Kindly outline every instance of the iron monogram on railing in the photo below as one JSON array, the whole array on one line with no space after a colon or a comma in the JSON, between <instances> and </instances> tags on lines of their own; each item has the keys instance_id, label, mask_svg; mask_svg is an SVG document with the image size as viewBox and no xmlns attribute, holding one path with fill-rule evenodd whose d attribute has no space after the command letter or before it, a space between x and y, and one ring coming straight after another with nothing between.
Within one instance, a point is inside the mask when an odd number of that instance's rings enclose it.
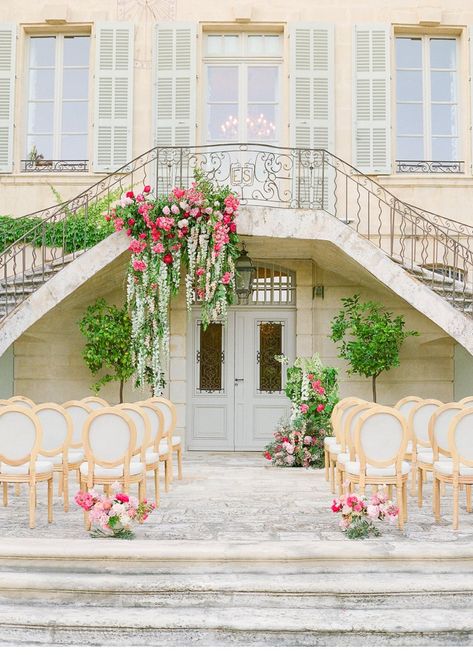
<instances>
[{"instance_id":1,"label":"iron monogram on railing","mask_svg":"<svg viewBox=\"0 0 473 655\"><path fill-rule=\"evenodd\" d=\"M202 169L211 181L221 186L228 185L240 195L242 206L260 206L320 212L319 217L323 221L326 212L337 218L382 249L385 253L466 314L470 314L472 307L472 285L473 256L470 246L473 228L419 209L398 199L376 181L334 155L322 149L285 148L261 144L227 144L193 147L155 147L95 184L68 202L46 209L34 215L34 226L0 255L0 317L8 314L58 270L96 243L98 219L97 207L105 211L127 190L140 191L145 184L150 184L158 194L167 193L175 186L190 186L196 168Z\"/></svg>"}]
</instances>

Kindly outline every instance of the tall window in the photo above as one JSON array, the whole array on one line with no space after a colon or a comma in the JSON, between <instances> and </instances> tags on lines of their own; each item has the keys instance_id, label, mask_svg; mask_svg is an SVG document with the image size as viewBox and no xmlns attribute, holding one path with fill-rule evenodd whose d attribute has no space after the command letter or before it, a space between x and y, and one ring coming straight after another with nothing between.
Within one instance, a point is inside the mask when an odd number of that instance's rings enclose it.
<instances>
[{"instance_id":1,"label":"tall window","mask_svg":"<svg viewBox=\"0 0 473 655\"><path fill-rule=\"evenodd\" d=\"M432 172L441 172L442 162L454 172L455 167L448 162L459 162L458 115L457 40L453 38L423 37L396 37L397 160L399 164L417 164L422 170L422 162L433 162Z\"/></svg>"},{"instance_id":2,"label":"tall window","mask_svg":"<svg viewBox=\"0 0 473 655\"><path fill-rule=\"evenodd\" d=\"M208 143L217 142L252 142L277 143L280 137L280 67L282 59L282 38L276 34L207 34L206 39L205 59L206 63L206 99L205 138Z\"/></svg>"},{"instance_id":3,"label":"tall window","mask_svg":"<svg viewBox=\"0 0 473 655\"><path fill-rule=\"evenodd\" d=\"M32 36L29 40L28 67L28 95L25 167L54 167L56 162L62 162L65 167L69 166L75 170L87 167L88 149L88 98L89 76L89 53L90 37L84 36L55 35L57 36Z\"/></svg>"}]
</instances>

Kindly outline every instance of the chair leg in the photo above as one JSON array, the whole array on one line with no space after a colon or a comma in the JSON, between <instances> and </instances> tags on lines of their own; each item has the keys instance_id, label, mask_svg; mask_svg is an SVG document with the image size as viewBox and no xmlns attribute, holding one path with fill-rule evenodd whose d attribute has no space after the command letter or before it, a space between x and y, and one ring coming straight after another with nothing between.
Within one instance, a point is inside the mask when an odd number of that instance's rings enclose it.
<instances>
[{"instance_id":1,"label":"chair leg","mask_svg":"<svg viewBox=\"0 0 473 655\"><path fill-rule=\"evenodd\" d=\"M19 496L20 494L20 485L19 483L15 483L15 496Z\"/></svg>"},{"instance_id":2,"label":"chair leg","mask_svg":"<svg viewBox=\"0 0 473 655\"><path fill-rule=\"evenodd\" d=\"M58 496L62 496L64 491L64 474L62 473L60 473L58 483Z\"/></svg>"},{"instance_id":3,"label":"chair leg","mask_svg":"<svg viewBox=\"0 0 473 655\"><path fill-rule=\"evenodd\" d=\"M35 528L36 522L36 486L30 483L29 496L29 526L31 529Z\"/></svg>"},{"instance_id":4,"label":"chair leg","mask_svg":"<svg viewBox=\"0 0 473 655\"><path fill-rule=\"evenodd\" d=\"M339 496L343 495L344 485L344 473L341 469L339 470L337 466L338 482L338 490Z\"/></svg>"},{"instance_id":5,"label":"chair leg","mask_svg":"<svg viewBox=\"0 0 473 655\"><path fill-rule=\"evenodd\" d=\"M335 463L331 456L330 458L330 484L331 492L335 494Z\"/></svg>"},{"instance_id":6,"label":"chair leg","mask_svg":"<svg viewBox=\"0 0 473 655\"><path fill-rule=\"evenodd\" d=\"M456 530L458 529L459 517L459 493L458 484L454 482L453 485L453 529Z\"/></svg>"},{"instance_id":7,"label":"chair leg","mask_svg":"<svg viewBox=\"0 0 473 655\"><path fill-rule=\"evenodd\" d=\"M411 496L415 496L416 492L417 480L417 466L416 461L413 460L412 463L411 487Z\"/></svg>"},{"instance_id":8,"label":"chair leg","mask_svg":"<svg viewBox=\"0 0 473 655\"><path fill-rule=\"evenodd\" d=\"M424 480L423 471L420 467L417 470L418 486L417 484L418 506L420 508L422 508L423 502L423 484Z\"/></svg>"},{"instance_id":9,"label":"chair leg","mask_svg":"<svg viewBox=\"0 0 473 655\"><path fill-rule=\"evenodd\" d=\"M69 507L69 486L68 471L65 471L63 475L63 501L64 511L68 513Z\"/></svg>"},{"instance_id":10,"label":"chair leg","mask_svg":"<svg viewBox=\"0 0 473 655\"><path fill-rule=\"evenodd\" d=\"M392 500L392 485L388 484L390 485L387 485L387 496L388 500Z\"/></svg>"},{"instance_id":11,"label":"chair leg","mask_svg":"<svg viewBox=\"0 0 473 655\"><path fill-rule=\"evenodd\" d=\"M441 518L441 507L440 486L440 482L438 478L434 477L433 485L434 485L434 499L435 506L434 510L436 523L439 523Z\"/></svg>"},{"instance_id":12,"label":"chair leg","mask_svg":"<svg viewBox=\"0 0 473 655\"><path fill-rule=\"evenodd\" d=\"M159 467L156 467L154 471L154 477L155 495L155 499L156 505L158 508L160 500L159 479Z\"/></svg>"},{"instance_id":13,"label":"chair leg","mask_svg":"<svg viewBox=\"0 0 473 655\"><path fill-rule=\"evenodd\" d=\"M182 445L180 444L177 449L177 453L178 471L178 479L181 480L183 479L182 464Z\"/></svg>"},{"instance_id":14,"label":"chair leg","mask_svg":"<svg viewBox=\"0 0 473 655\"><path fill-rule=\"evenodd\" d=\"M403 498L402 494L403 490L402 485L396 485L396 498L399 511L398 517L399 529L403 530L404 526L404 517Z\"/></svg>"},{"instance_id":15,"label":"chair leg","mask_svg":"<svg viewBox=\"0 0 473 655\"><path fill-rule=\"evenodd\" d=\"M50 477L47 482L48 486L47 492L48 498L47 497L48 507L48 523L52 523L53 521L53 478L51 475L51 479Z\"/></svg>"},{"instance_id":16,"label":"chair leg","mask_svg":"<svg viewBox=\"0 0 473 655\"><path fill-rule=\"evenodd\" d=\"M440 482L440 495L443 496L445 495L446 487L444 482Z\"/></svg>"},{"instance_id":17,"label":"chair leg","mask_svg":"<svg viewBox=\"0 0 473 655\"><path fill-rule=\"evenodd\" d=\"M408 505L407 480L406 482L402 487L403 509L403 514L404 522L407 522L408 518Z\"/></svg>"},{"instance_id":18,"label":"chair leg","mask_svg":"<svg viewBox=\"0 0 473 655\"><path fill-rule=\"evenodd\" d=\"M471 486L472 485L469 484L465 485L466 489L466 509L469 514L472 511L471 506Z\"/></svg>"},{"instance_id":19,"label":"chair leg","mask_svg":"<svg viewBox=\"0 0 473 655\"><path fill-rule=\"evenodd\" d=\"M3 482L3 504L5 507L8 506L8 484L7 482Z\"/></svg>"},{"instance_id":20,"label":"chair leg","mask_svg":"<svg viewBox=\"0 0 473 655\"><path fill-rule=\"evenodd\" d=\"M165 492L168 492L169 490L169 461L168 457L165 461Z\"/></svg>"},{"instance_id":21,"label":"chair leg","mask_svg":"<svg viewBox=\"0 0 473 655\"><path fill-rule=\"evenodd\" d=\"M325 479L328 483L329 479L329 467L330 463L329 460L329 452L325 447L324 452L324 461L325 475Z\"/></svg>"}]
</instances>

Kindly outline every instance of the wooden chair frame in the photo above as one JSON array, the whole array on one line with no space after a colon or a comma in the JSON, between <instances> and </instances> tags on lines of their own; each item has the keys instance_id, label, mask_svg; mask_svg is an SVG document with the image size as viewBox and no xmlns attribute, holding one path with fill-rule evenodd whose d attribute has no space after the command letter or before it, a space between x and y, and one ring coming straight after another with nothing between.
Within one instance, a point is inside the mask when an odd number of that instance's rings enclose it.
<instances>
[{"instance_id":1,"label":"wooden chair frame","mask_svg":"<svg viewBox=\"0 0 473 655\"><path fill-rule=\"evenodd\" d=\"M464 484L466 487L466 506L467 512L471 512L471 487L473 484L473 475L461 475L460 470L460 465L465 465L466 467L473 468L473 460L469 460L461 456L458 452L455 439L455 432L460 421L465 417L473 414L473 408L463 409L463 410L453 418L449 428L448 437L449 448L452 460L452 474L448 475L440 472L434 467L433 474L433 489L435 521L439 523L441 509L440 505L441 501L441 484L452 484L453 496L453 529L457 531L459 523L459 496L460 486Z\"/></svg>"},{"instance_id":2,"label":"wooden chair frame","mask_svg":"<svg viewBox=\"0 0 473 655\"><path fill-rule=\"evenodd\" d=\"M8 503L8 483L22 484L21 483L29 484L29 526L32 530L36 525L36 486L38 482L47 481L48 487L47 499L48 507L48 522L52 524L53 518L53 469L45 473L36 473L36 461L40 450L42 437L42 427L38 419L32 410L14 404L8 407L4 407L0 408L0 416L8 413L15 412L28 417L32 422L36 430L36 437L32 449L28 455L17 460L10 459L6 457L0 452L0 461L10 466L20 466L29 462L29 470L28 474L8 474L0 473L0 482L3 482L3 501L5 507Z\"/></svg>"},{"instance_id":3,"label":"wooden chair frame","mask_svg":"<svg viewBox=\"0 0 473 655\"><path fill-rule=\"evenodd\" d=\"M458 401L459 404L463 405L468 402L472 404L471 406L473 407L473 396L467 396ZM466 407L465 408L466 410Z\"/></svg>"},{"instance_id":4,"label":"wooden chair frame","mask_svg":"<svg viewBox=\"0 0 473 655\"><path fill-rule=\"evenodd\" d=\"M177 413L175 405L168 399L161 396L149 398L149 401L159 408L159 404L165 405L170 409L171 415L171 424L168 430L164 432L164 437L166 437L173 453L177 453L178 475L178 479L182 481L182 459L183 455L182 446L182 438L179 444L174 445L172 442L177 421ZM171 482L173 478L173 470L171 465Z\"/></svg>"},{"instance_id":5,"label":"wooden chair frame","mask_svg":"<svg viewBox=\"0 0 473 655\"><path fill-rule=\"evenodd\" d=\"M155 452L159 453L160 457L159 456L160 462L164 462L165 472L165 492L169 492L170 485L172 478L172 445L170 437L165 435L164 428L164 424L165 422L163 413L157 406L148 399L148 400L138 402L137 405L142 406L146 406L154 411L158 417L159 421L159 426L157 434L152 437ZM166 438L168 445L168 452L164 454L160 453L160 449L159 446L162 439Z\"/></svg>"},{"instance_id":6,"label":"wooden chair frame","mask_svg":"<svg viewBox=\"0 0 473 655\"><path fill-rule=\"evenodd\" d=\"M356 454L355 445L352 438L352 433L353 423L360 412L364 412L373 407L373 403L369 401L363 401L360 405L356 405L350 410L345 422L346 429L345 434L345 446L343 454L348 453L351 461L356 461ZM343 494L344 477L345 467L345 462L338 459L341 453L337 456L335 472L339 495Z\"/></svg>"},{"instance_id":7,"label":"wooden chair frame","mask_svg":"<svg viewBox=\"0 0 473 655\"><path fill-rule=\"evenodd\" d=\"M81 399L80 402L86 404L88 404L88 402L93 402L97 403L103 407L109 407L110 405L107 401L97 396L88 396L86 397ZM95 408L91 408L92 410Z\"/></svg>"},{"instance_id":8,"label":"wooden chair frame","mask_svg":"<svg viewBox=\"0 0 473 655\"><path fill-rule=\"evenodd\" d=\"M411 479L411 494L416 495L416 490L417 450L418 446L431 449L431 445L430 438L426 441L416 435L414 429L414 421L415 413L423 407L427 405L435 405L440 408L444 403L436 399L425 399L412 409L407 420L408 439L412 444L412 449L411 460L412 464Z\"/></svg>"},{"instance_id":9,"label":"wooden chair frame","mask_svg":"<svg viewBox=\"0 0 473 655\"><path fill-rule=\"evenodd\" d=\"M345 471L345 476L351 487L355 484L359 486L361 495L365 493L366 485L381 486L395 486L397 502L399 507L398 523L400 529L403 529L405 521L407 521L407 486L408 474L402 474L402 468L403 460L408 441L407 425L403 416L395 408L375 406L369 409L357 420L354 437L355 448L360 464L359 474L355 474ZM362 446L361 434L364 423L377 414L388 414L397 418L402 426L403 434L398 451L392 458L381 460L375 460L367 456ZM366 476L366 468L367 464L379 468L384 468L395 465L395 476Z\"/></svg>"},{"instance_id":10,"label":"wooden chair frame","mask_svg":"<svg viewBox=\"0 0 473 655\"><path fill-rule=\"evenodd\" d=\"M29 407L29 408L33 408L35 405L34 401L29 398L25 396L20 395L16 395L9 398L8 401L13 404L20 402L26 403Z\"/></svg>"},{"instance_id":11,"label":"wooden chair frame","mask_svg":"<svg viewBox=\"0 0 473 655\"><path fill-rule=\"evenodd\" d=\"M338 416L340 409L343 409L344 404L350 401L355 400L356 397L348 397L341 399L334 407L330 419L333 434L335 438L336 442L338 442L337 436ZM331 442L325 438L324 443L324 458L325 478L327 482L330 481L330 459L329 446Z\"/></svg>"},{"instance_id":12,"label":"wooden chair frame","mask_svg":"<svg viewBox=\"0 0 473 655\"><path fill-rule=\"evenodd\" d=\"M345 452L346 436L346 419L352 408L357 407L365 401L355 397L349 397L340 409L334 422L334 426L336 439L336 443L341 446L341 452ZM339 453L330 451L330 444L328 445L329 463L329 472L330 486L332 493L335 493L336 471L337 458ZM341 420L348 408L348 413L342 426Z\"/></svg>"},{"instance_id":13,"label":"wooden chair frame","mask_svg":"<svg viewBox=\"0 0 473 655\"><path fill-rule=\"evenodd\" d=\"M94 411L84 403L81 401L72 400L66 402L61 405L66 410L71 407L79 407L85 410L90 415ZM83 449L83 444L82 437L81 435L81 440L76 442L71 442L70 448L75 449Z\"/></svg>"},{"instance_id":14,"label":"wooden chair frame","mask_svg":"<svg viewBox=\"0 0 473 655\"><path fill-rule=\"evenodd\" d=\"M62 464L53 464L53 473L56 472L60 473L59 482L58 495L63 496L63 501L64 511L68 513L69 507L69 471L78 471L82 461L71 463L69 460L69 450L71 446L73 427L72 419L65 409L61 405L54 403L43 403L35 406L32 411L36 414L42 410L49 409L56 411L64 417L67 427L67 434L62 446L51 450L47 450L42 447L40 449L39 454L48 458L52 458L60 454L62 455Z\"/></svg>"}]
</instances>

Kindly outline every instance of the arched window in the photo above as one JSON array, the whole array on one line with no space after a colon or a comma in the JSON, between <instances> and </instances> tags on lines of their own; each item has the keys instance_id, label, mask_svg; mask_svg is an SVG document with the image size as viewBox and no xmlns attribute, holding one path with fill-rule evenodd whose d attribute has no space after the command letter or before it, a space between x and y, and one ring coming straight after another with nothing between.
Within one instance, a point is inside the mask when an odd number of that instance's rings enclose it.
<instances>
[{"instance_id":1,"label":"arched window","mask_svg":"<svg viewBox=\"0 0 473 655\"><path fill-rule=\"evenodd\" d=\"M256 270L253 285L253 290L249 300L249 304L294 306L296 301L295 296L296 290L295 273L278 264L256 261L254 263Z\"/></svg>"}]
</instances>

